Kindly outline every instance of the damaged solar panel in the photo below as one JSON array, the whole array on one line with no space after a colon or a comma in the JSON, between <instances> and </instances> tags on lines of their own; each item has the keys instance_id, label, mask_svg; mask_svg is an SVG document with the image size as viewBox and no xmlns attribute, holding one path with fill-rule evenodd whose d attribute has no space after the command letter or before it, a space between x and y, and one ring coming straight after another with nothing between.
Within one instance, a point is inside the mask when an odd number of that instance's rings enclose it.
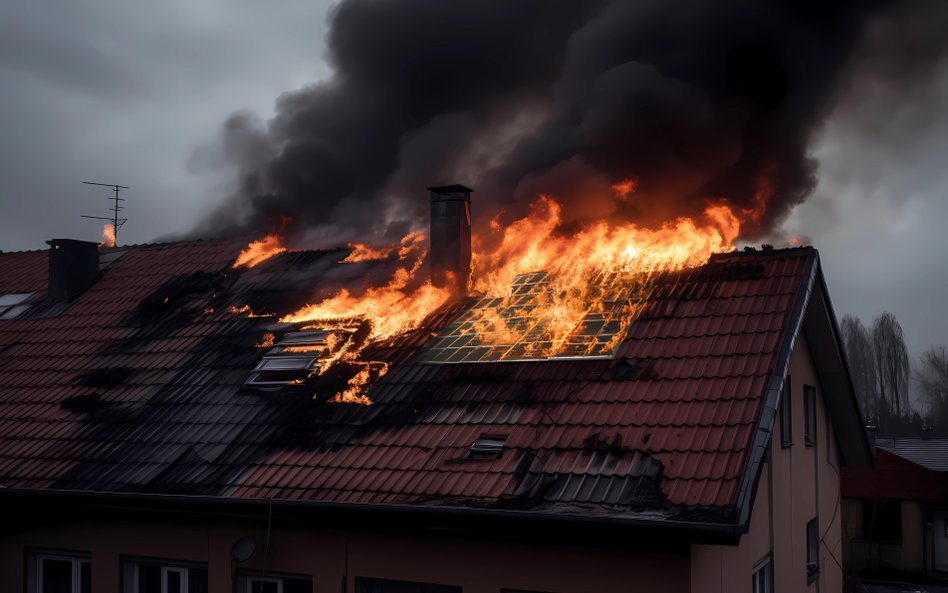
<instances>
[{"instance_id":1,"label":"damaged solar panel","mask_svg":"<svg viewBox=\"0 0 948 593\"><path fill-rule=\"evenodd\" d=\"M648 295L647 283L619 272L603 273L591 283L588 294L572 295L560 293L546 271L517 275L512 285L509 295L502 297L485 296L474 301L440 332L432 347L424 354L423 361L433 363L448 363L586 358L610 358Z\"/></svg>"}]
</instances>

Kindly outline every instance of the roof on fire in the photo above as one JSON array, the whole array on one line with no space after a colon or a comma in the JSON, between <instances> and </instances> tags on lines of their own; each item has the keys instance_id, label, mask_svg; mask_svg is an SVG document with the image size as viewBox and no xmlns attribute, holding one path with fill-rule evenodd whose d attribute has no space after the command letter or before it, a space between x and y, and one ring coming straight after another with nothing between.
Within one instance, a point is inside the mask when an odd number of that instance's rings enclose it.
<instances>
[{"instance_id":1,"label":"roof on fire","mask_svg":"<svg viewBox=\"0 0 948 593\"><path fill-rule=\"evenodd\" d=\"M275 392L248 391L241 386L262 354L255 345L275 320L233 313L228 307L251 304L255 311L288 311L371 273L375 264L338 264L345 251L286 252L252 269L230 269L245 240L136 246L104 252L102 278L68 306L37 306L15 319L0 319L0 482L8 490L74 490L98 492L184 494L217 497L509 511L692 524L745 525L794 341L807 334L846 462L871 464L815 250L806 248L717 255L706 266L661 277L613 359L427 365L418 360L435 333L459 308L439 311L423 328L367 354L391 362L390 371L370 389L373 406L327 403L324 384ZM0 253L0 294L45 291L47 270L46 252ZM500 457L467 455L472 443L483 437L504 442Z\"/></svg>"}]
</instances>

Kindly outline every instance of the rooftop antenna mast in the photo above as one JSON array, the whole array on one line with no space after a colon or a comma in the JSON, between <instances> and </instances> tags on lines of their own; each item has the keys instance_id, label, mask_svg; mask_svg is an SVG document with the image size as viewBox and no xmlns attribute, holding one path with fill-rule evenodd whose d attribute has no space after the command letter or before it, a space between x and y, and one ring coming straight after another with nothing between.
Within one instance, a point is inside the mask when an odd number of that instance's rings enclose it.
<instances>
[{"instance_id":1,"label":"rooftop antenna mast","mask_svg":"<svg viewBox=\"0 0 948 593\"><path fill-rule=\"evenodd\" d=\"M108 187L114 191L114 198L108 198L114 201L113 207L109 209L114 214L110 217L102 217L96 216L82 215L80 217L110 221L111 220L115 243L117 245L118 230L127 222L127 218L119 218L118 213L124 208L120 203L126 200L120 197L120 191L123 189L129 189L129 187L116 184L111 184L83 181L84 184Z\"/></svg>"}]
</instances>

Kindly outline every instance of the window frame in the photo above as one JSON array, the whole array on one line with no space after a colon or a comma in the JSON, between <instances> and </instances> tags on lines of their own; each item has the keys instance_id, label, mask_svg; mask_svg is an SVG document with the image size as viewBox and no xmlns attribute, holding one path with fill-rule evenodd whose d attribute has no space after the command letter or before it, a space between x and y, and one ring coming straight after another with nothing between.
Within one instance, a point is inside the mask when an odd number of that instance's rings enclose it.
<instances>
[{"instance_id":1,"label":"window frame","mask_svg":"<svg viewBox=\"0 0 948 593\"><path fill-rule=\"evenodd\" d=\"M815 517L806 523L806 529L806 565L807 583L808 585L815 581L820 571L819 562L819 538L818 519Z\"/></svg>"},{"instance_id":2,"label":"window frame","mask_svg":"<svg viewBox=\"0 0 948 593\"><path fill-rule=\"evenodd\" d=\"M768 552L763 558L756 563L752 569L752 593L774 593L772 553ZM763 582L764 588L758 590L758 575L765 579Z\"/></svg>"},{"instance_id":3,"label":"window frame","mask_svg":"<svg viewBox=\"0 0 948 593\"><path fill-rule=\"evenodd\" d=\"M785 378L780 398L780 417L781 439L781 446L785 449L793 446L792 425L792 382L791 377L788 373Z\"/></svg>"},{"instance_id":4,"label":"window frame","mask_svg":"<svg viewBox=\"0 0 948 593\"><path fill-rule=\"evenodd\" d=\"M83 593L81 589L82 564L88 565L90 573L90 590L91 588L91 554L86 552L59 550L27 549L27 593L43 593L43 577L42 564L44 560L65 561L70 563L72 572L71 581L71 587L72 593Z\"/></svg>"},{"instance_id":5,"label":"window frame","mask_svg":"<svg viewBox=\"0 0 948 593\"><path fill-rule=\"evenodd\" d=\"M816 446L817 434L816 395L816 387L809 385L803 385L804 401L804 441L806 446L811 447Z\"/></svg>"},{"instance_id":6,"label":"window frame","mask_svg":"<svg viewBox=\"0 0 948 593\"><path fill-rule=\"evenodd\" d=\"M168 585L169 579L169 574L173 573L178 575L180 589L180 593L188 593L189 587L189 579L187 567L162 564L160 568L160 586L162 593L167 593L169 589Z\"/></svg>"},{"instance_id":7,"label":"window frame","mask_svg":"<svg viewBox=\"0 0 948 593\"><path fill-rule=\"evenodd\" d=\"M236 574L236 586L235 591L238 593L253 593L252 586L254 582L272 583L277 585L277 593L283 593L285 589L285 582L288 580L295 580L308 581L311 592L313 585L313 576L308 574L298 574L267 571L265 572L239 569Z\"/></svg>"},{"instance_id":8,"label":"window frame","mask_svg":"<svg viewBox=\"0 0 948 593\"><path fill-rule=\"evenodd\" d=\"M209 579L208 563L200 562L162 558L121 556L121 577L120 584L122 593L139 593L139 570L142 565L156 565L159 569L159 585L160 593L167 593L168 573L173 572L182 576L180 593L189 593L191 586L191 569L203 570L208 576L208 587Z\"/></svg>"}]
</instances>

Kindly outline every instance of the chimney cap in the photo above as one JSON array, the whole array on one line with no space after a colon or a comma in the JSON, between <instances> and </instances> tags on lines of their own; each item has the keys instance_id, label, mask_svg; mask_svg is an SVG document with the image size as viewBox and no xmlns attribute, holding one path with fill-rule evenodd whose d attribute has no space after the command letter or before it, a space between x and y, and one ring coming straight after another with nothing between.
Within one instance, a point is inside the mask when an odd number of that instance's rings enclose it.
<instances>
[{"instance_id":1,"label":"chimney cap","mask_svg":"<svg viewBox=\"0 0 948 593\"><path fill-rule=\"evenodd\" d=\"M44 242L52 247L59 245L92 245L98 247L99 243L74 239L67 239L55 238Z\"/></svg>"},{"instance_id":2,"label":"chimney cap","mask_svg":"<svg viewBox=\"0 0 948 593\"><path fill-rule=\"evenodd\" d=\"M456 182L454 185L437 185L433 187L429 187L428 191L438 194L468 194L475 190L464 186Z\"/></svg>"}]
</instances>

